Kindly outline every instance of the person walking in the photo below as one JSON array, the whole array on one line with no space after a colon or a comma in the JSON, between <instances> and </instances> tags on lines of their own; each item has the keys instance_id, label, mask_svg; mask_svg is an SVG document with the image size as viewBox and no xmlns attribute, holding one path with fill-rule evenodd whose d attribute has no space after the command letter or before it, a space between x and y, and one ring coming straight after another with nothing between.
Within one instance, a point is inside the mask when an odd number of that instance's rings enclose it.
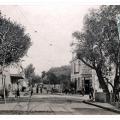
<instances>
[{"instance_id":1,"label":"person walking","mask_svg":"<svg viewBox=\"0 0 120 120\"><path fill-rule=\"evenodd\" d=\"M94 90L92 86L90 86L89 93L89 99L92 100L95 98L93 96Z\"/></svg>"},{"instance_id":2,"label":"person walking","mask_svg":"<svg viewBox=\"0 0 120 120\"><path fill-rule=\"evenodd\" d=\"M42 87L40 87L40 91L42 95Z\"/></svg>"},{"instance_id":3,"label":"person walking","mask_svg":"<svg viewBox=\"0 0 120 120\"><path fill-rule=\"evenodd\" d=\"M33 94L33 87L31 86L30 91L31 97Z\"/></svg>"},{"instance_id":4,"label":"person walking","mask_svg":"<svg viewBox=\"0 0 120 120\"><path fill-rule=\"evenodd\" d=\"M84 97L85 91L84 86L82 89L82 94Z\"/></svg>"},{"instance_id":5,"label":"person walking","mask_svg":"<svg viewBox=\"0 0 120 120\"><path fill-rule=\"evenodd\" d=\"M20 98L20 91L19 84L17 84L17 88L16 92L17 98Z\"/></svg>"},{"instance_id":6,"label":"person walking","mask_svg":"<svg viewBox=\"0 0 120 120\"><path fill-rule=\"evenodd\" d=\"M36 89L36 93L39 93L39 88L37 84Z\"/></svg>"}]
</instances>

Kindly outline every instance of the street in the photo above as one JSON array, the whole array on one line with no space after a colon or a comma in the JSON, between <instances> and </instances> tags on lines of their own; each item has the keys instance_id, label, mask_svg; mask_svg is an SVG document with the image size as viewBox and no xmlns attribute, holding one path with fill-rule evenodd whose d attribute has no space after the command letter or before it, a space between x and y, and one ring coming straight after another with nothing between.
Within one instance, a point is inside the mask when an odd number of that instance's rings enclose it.
<instances>
[{"instance_id":1,"label":"street","mask_svg":"<svg viewBox=\"0 0 120 120\"><path fill-rule=\"evenodd\" d=\"M81 96L74 96L62 95L64 96L58 95L35 95L31 98L30 102L17 102L4 104L0 104L0 114L25 114L48 115L116 115L118 114L107 110L90 105L86 104L82 102L82 99L87 99L88 96L83 97ZM39 103L38 101L39 99Z\"/></svg>"}]
</instances>

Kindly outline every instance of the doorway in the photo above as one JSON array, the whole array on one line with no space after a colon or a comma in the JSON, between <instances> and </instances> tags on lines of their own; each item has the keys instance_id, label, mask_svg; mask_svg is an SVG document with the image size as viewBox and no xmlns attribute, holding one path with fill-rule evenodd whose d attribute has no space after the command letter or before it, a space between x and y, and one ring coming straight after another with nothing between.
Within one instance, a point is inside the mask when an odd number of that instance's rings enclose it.
<instances>
[{"instance_id":1,"label":"doorway","mask_svg":"<svg viewBox=\"0 0 120 120\"><path fill-rule=\"evenodd\" d=\"M89 94L90 84L90 80L85 80L84 82L85 90L85 94Z\"/></svg>"}]
</instances>

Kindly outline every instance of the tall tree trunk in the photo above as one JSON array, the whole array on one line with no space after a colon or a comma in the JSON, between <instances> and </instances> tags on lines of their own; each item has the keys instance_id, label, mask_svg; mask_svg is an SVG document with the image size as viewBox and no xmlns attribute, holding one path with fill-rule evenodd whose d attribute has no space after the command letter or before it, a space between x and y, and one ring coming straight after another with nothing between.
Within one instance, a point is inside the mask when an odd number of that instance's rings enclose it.
<instances>
[{"instance_id":1,"label":"tall tree trunk","mask_svg":"<svg viewBox=\"0 0 120 120\"><path fill-rule=\"evenodd\" d=\"M116 71L114 81L114 87L113 91L115 91L115 90L118 85L119 81L118 70L118 66L116 66Z\"/></svg>"},{"instance_id":2,"label":"tall tree trunk","mask_svg":"<svg viewBox=\"0 0 120 120\"><path fill-rule=\"evenodd\" d=\"M118 70L118 68L119 70L118 65L116 65L116 71L114 81L113 94L113 101L115 102L116 101L116 97L119 85L119 81Z\"/></svg>"},{"instance_id":3,"label":"tall tree trunk","mask_svg":"<svg viewBox=\"0 0 120 120\"><path fill-rule=\"evenodd\" d=\"M100 85L103 90L103 93L104 91L107 95L107 99L110 100L110 93L108 87L108 86L105 81L102 74L101 68L97 68L96 71L96 72L98 79ZM109 102L109 101L108 100L108 102Z\"/></svg>"}]
</instances>

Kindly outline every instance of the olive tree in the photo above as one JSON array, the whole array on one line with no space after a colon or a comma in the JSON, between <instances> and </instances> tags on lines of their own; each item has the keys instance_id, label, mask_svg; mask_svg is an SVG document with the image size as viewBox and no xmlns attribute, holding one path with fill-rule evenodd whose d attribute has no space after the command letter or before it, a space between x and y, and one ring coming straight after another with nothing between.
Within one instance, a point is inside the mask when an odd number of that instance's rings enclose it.
<instances>
[{"instance_id":1,"label":"olive tree","mask_svg":"<svg viewBox=\"0 0 120 120\"><path fill-rule=\"evenodd\" d=\"M116 17L119 13L120 15L120 6L115 5L111 6L112 5L108 6L100 6L100 8L95 10L93 9L85 16L84 20L84 24L83 31L81 32L77 31L73 33L73 35L77 40L78 43L77 44L76 48L77 57L84 63L91 68L95 70L98 78L98 80L104 92L105 92L109 95L110 92L107 84L109 83L112 86L113 90L113 91L116 95L116 88L118 88L119 78L118 74L119 70L118 71L119 65L119 56L120 52L119 47L119 35L117 25ZM105 73L108 66L110 67L111 64L114 64L114 67L115 75L113 84L109 82L106 78Z\"/></svg>"}]
</instances>

